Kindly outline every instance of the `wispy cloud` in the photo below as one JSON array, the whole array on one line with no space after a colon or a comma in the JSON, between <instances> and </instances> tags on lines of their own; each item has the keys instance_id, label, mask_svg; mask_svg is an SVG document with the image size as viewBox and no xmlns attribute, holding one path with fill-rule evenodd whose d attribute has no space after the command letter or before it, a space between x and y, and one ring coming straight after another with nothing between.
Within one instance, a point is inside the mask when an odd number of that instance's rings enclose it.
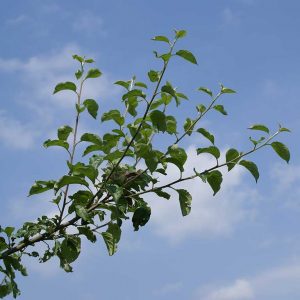
<instances>
[{"instance_id":1,"label":"wispy cloud","mask_svg":"<svg viewBox=\"0 0 300 300\"><path fill-rule=\"evenodd\" d=\"M157 296L157 295L161 296L165 296L169 294L175 293L182 289L183 285L182 282L176 282L172 283L168 283L157 289L153 291L153 294Z\"/></svg>"},{"instance_id":2,"label":"wispy cloud","mask_svg":"<svg viewBox=\"0 0 300 300\"><path fill-rule=\"evenodd\" d=\"M153 194L148 198L152 207L152 221L154 232L159 235L173 242L179 242L191 236L200 238L207 237L226 236L230 234L234 231L236 225L243 220L252 218L253 214L253 208L249 209L245 203L250 203L258 199L258 194L255 188L251 189L246 186L243 182L243 178L244 170L237 167L224 177L221 191L213 198L212 191L208 184L202 183L200 179L182 183L176 187L187 189L193 197L192 210L189 216L184 218L181 215L177 192L169 191L172 196L169 201L159 198L155 198ZM186 165L186 169L192 171L194 167L204 170L214 165L214 160L207 156L197 156L194 146L187 149L188 159ZM175 167L170 166L169 173L171 177L160 179L162 185L170 180L177 179L178 171Z\"/></svg>"},{"instance_id":3,"label":"wispy cloud","mask_svg":"<svg viewBox=\"0 0 300 300\"><path fill-rule=\"evenodd\" d=\"M14 26L22 24L25 22L26 22L30 20L29 16L22 14L17 16L6 20L5 24L9 26Z\"/></svg>"},{"instance_id":4,"label":"wispy cloud","mask_svg":"<svg viewBox=\"0 0 300 300\"><path fill-rule=\"evenodd\" d=\"M222 10L221 15L223 23L222 25L224 26L233 25L237 25L239 24L241 20L240 21L240 16L237 12L232 10L232 9L228 7Z\"/></svg>"},{"instance_id":5,"label":"wispy cloud","mask_svg":"<svg viewBox=\"0 0 300 300\"><path fill-rule=\"evenodd\" d=\"M278 299L298 299L300 296L300 288L299 284L300 276L300 260L285 265L270 269L260 273L253 277L247 279L241 278L235 280L232 284L216 287L207 292L203 292L203 290L199 289L195 298L195 299L214 300L241 300L252 299L250 300L259 299L269 300Z\"/></svg>"},{"instance_id":6,"label":"wispy cloud","mask_svg":"<svg viewBox=\"0 0 300 300\"><path fill-rule=\"evenodd\" d=\"M11 148L18 149L28 149L32 148L34 144L34 140L39 134L38 130L34 129L30 125L24 124L17 120L9 116L3 111L0 110L0 143L11 149Z\"/></svg>"},{"instance_id":7,"label":"wispy cloud","mask_svg":"<svg viewBox=\"0 0 300 300\"><path fill-rule=\"evenodd\" d=\"M99 16L90 11L84 11L80 13L80 14L73 23L72 26L75 31L87 34L93 34L97 33L103 35L107 34L106 33L104 29L103 23L103 19Z\"/></svg>"}]
</instances>

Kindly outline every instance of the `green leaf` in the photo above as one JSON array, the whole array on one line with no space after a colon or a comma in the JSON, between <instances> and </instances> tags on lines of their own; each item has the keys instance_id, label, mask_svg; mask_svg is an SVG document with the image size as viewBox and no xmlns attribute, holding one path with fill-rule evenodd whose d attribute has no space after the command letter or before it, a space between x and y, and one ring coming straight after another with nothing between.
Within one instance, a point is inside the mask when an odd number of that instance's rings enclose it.
<instances>
[{"instance_id":1,"label":"green leaf","mask_svg":"<svg viewBox=\"0 0 300 300\"><path fill-rule=\"evenodd\" d=\"M162 197L168 200L169 200L171 196L166 192L165 192L160 189L156 189L158 190L154 190L152 191L160 197Z\"/></svg>"},{"instance_id":2,"label":"green leaf","mask_svg":"<svg viewBox=\"0 0 300 300\"><path fill-rule=\"evenodd\" d=\"M85 79L92 78L96 78L101 76L102 74L99 69L90 69L87 74L85 78Z\"/></svg>"},{"instance_id":3,"label":"green leaf","mask_svg":"<svg viewBox=\"0 0 300 300\"><path fill-rule=\"evenodd\" d=\"M197 151L197 155L204 153L207 153L213 155L217 160L220 156L220 152L219 149L215 146L209 146L211 147L202 148L198 148Z\"/></svg>"},{"instance_id":4,"label":"green leaf","mask_svg":"<svg viewBox=\"0 0 300 300\"><path fill-rule=\"evenodd\" d=\"M53 94L54 94L61 91L66 90L70 90L76 92L76 85L72 82L65 82L57 84L54 90Z\"/></svg>"},{"instance_id":5,"label":"green leaf","mask_svg":"<svg viewBox=\"0 0 300 300\"><path fill-rule=\"evenodd\" d=\"M166 93L169 94L175 98L177 97L176 95L176 91L174 89L171 85L164 85L163 87L162 85L161 91Z\"/></svg>"},{"instance_id":6,"label":"green leaf","mask_svg":"<svg viewBox=\"0 0 300 300\"><path fill-rule=\"evenodd\" d=\"M150 113L150 118L154 127L159 131L165 132L167 129L166 117L164 113L158 110L155 110Z\"/></svg>"},{"instance_id":7,"label":"green leaf","mask_svg":"<svg viewBox=\"0 0 300 300\"><path fill-rule=\"evenodd\" d=\"M130 82L126 81L118 81L113 84L119 85L123 87L128 90L129 90L130 84Z\"/></svg>"},{"instance_id":8,"label":"green leaf","mask_svg":"<svg viewBox=\"0 0 300 300\"><path fill-rule=\"evenodd\" d=\"M151 39L154 41L160 41L165 42L169 44L170 44L170 42L168 38L164 36L156 36Z\"/></svg>"},{"instance_id":9,"label":"green leaf","mask_svg":"<svg viewBox=\"0 0 300 300\"><path fill-rule=\"evenodd\" d=\"M122 100L125 100L131 97L140 97L145 99L146 97L146 96L143 92L142 90L138 89L134 89L126 93L122 96Z\"/></svg>"},{"instance_id":10,"label":"green leaf","mask_svg":"<svg viewBox=\"0 0 300 300\"><path fill-rule=\"evenodd\" d=\"M57 191L63 187L67 185L74 184L78 184L83 185L87 187L88 187L88 183L83 179L79 177L66 175L62 177L56 182L56 183L54 187L56 191Z\"/></svg>"},{"instance_id":11,"label":"green leaf","mask_svg":"<svg viewBox=\"0 0 300 300\"><path fill-rule=\"evenodd\" d=\"M86 236L87 239L93 243L97 242L96 241L96 237L95 235L89 227L77 227L79 234L81 234L85 236Z\"/></svg>"},{"instance_id":12,"label":"green leaf","mask_svg":"<svg viewBox=\"0 0 300 300\"><path fill-rule=\"evenodd\" d=\"M71 126L66 125L65 126L59 127L57 133L58 139L64 141L66 141L68 138L70 134L73 130Z\"/></svg>"},{"instance_id":13,"label":"green leaf","mask_svg":"<svg viewBox=\"0 0 300 300\"><path fill-rule=\"evenodd\" d=\"M71 236L67 236L63 241L61 245L61 253L62 257L66 260L67 263L71 263L75 261L78 257L80 253L81 249L81 240L79 237Z\"/></svg>"},{"instance_id":14,"label":"green leaf","mask_svg":"<svg viewBox=\"0 0 300 300\"><path fill-rule=\"evenodd\" d=\"M265 125L259 124L255 124L248 128L249 129L254 130L263 131L269 134L269 130Z\"/></svg>"},{"instance_id":15,"label":"green leaf","mask_svg":"<svg viewBox=\"0 0 300 300\"><path fill-rule=\"evenodd\" d=\"M54 188L55 182L56 181L36 181L34 185L31 188L29 192L29 196L36 194L42 193L49 190Z\"/></svg>"},{"instance_id":16,"label":"green leaf","mask_svg":"<svg viewBox=\"0 0 300 300\"><path fill-rule=\"evenodd\" d=\"M183 148L179 148L177 145L173 145L168 148L168 152L172 158L176 159L180 164L182 168L180 169L183 169L183 167L187 159L187 155L184 149Z\"/></svg>"},{"instance_id":17,"label":"green leaf","mask_svg":"<svg viewBox=\"0 0 300 300\"><path fill-rule=\"evenodd\" d=\"M194 121L189 118L187 118L184 124L184 129L186 133L190 136L192 134L194 127L197 124Z\"/></svg>"},{"instance_id":18,"label":"green leaf","mask_svg":"<svg viewBox=\"0 0 300 300\"><path fill-rule=\"evenodd\" d=\"M213 94L211 90L207 88L203 87L199 87L198 90L203 92L207 94L211 97L213 96Z\"/></svg>"},{"instance_id":19,"label":"green leaf","mask_svg":"<svg viewBox=\"0 0 300 300\"><path fill-rule=\"evenodd\" d=\"M214 143L214 136L208 132L205 128L200 128L196 130L198 131L197 132L201 133L204 137L208 139L213 145Z\"/></svg>"},{"instance_id":20,"label":"green leaf","mask_svg":"<svg viewBox=\"0 0 300 300\"><path fill-rule=\"evenodd\" d=\"M201 113L202 114L206 111L206 107L202 104L196 106L197 111Z\"/></svg>"},{"instance_id":21,"label":"green leaf","mask_svg":"<svg viewBox=\"0 0 300 300\"><path fill-rule=\"evenodd\" d=\"M140 226L144 226L149 220L151 215L151 208L147 206L143 206L138 208L137 208L134 213L132 219L133 226L135 231L138 231Z\"/></svg>"},{"instance_id":22,"label":"green leaf","mask_svg":"<svg viewBox=\"0 0 300 300\"><path fill-rule=\"evenodd\" d=\"M159 80L160 76L160 72L158 71L150 70L148 73L149 80L152 82L157 82Z\"/></svg>"},{"instance_id":23,"label":"green leaf","mask_svg":"<svg viewBox=\"0 0 300 300\"><path fill-rule=\"evenodd\" d=\"M87 210L87 209L82 206L78 205L76 205L75 208L76 214L85 221L90 221L90 219L91 219Z\"/></svg>"},{"instance_id":24,"label":"green leaf","mask_svg":"<svg viewBox=\"0 0 300 300\"><path fill-rule=\"evenodd\" d=\"M134 85L138 87L141 87L147 89L148 88L146 84L142 82L135 82L135 84Z\"/></svg>"},{"instance_id":25,"label":"green leaf","mask_svg":"<svg viewBox=\"0 0 300 300\"><path fill-rule=\"evenodd\" d=\"M95 119L96 119L98 111L99 106L97 102L95 100L91 99L88 99L84 100L83 104L87 109L90 115Z\"/></svg>"},{"instance_id":26,"label":"green leaf","mask_svg":"<svg viewBox=\"0 0 300 300\"><path fill-rule=\"evenodd\" d=\"M83 73L82 70L77 70L75 73L75 75L76 79L80 79L81 78Z\"/></svg>"},{"instance_id":27,"label":"green leaf","mask_svg":"<svg viewBox=\"0 0 300 300\"><path fill-rule=\"evenodd\" d=\"M280 124L279 127L279 132L292 132L287 128L283 127L282 128Z\"/></svg>"},{"instance_id":28,"label":"green leaf","mask_svg":"<svg viewBox=\"0 0 300 300\"><path fill-rule=\"evenodd\" d=\"M121 229L119 225L114 223L110 223L108 226L108 228L106 232L111 233L114 239L114 241L116 244L120 241L121 235Z\"/></svg>"},{"instance_id":29,"label":"green leaf","mask_svg":"<svg viewBox=\"0 0 300 300\"><path fill-rule=\"evenodd\" d=\"M84 62L86 63L90 63L88 64L95 62L93 59L85 59Z\"/></svg>"},{"instance_id":30,"label":"green leaf","mask_svg":"<svg viewBox=\"0 0 300 300\"><path fill-rule=\"evenodd\" d=\"M167 133L172 134L176 134L177 132L177 122L175 118L176 117L174 117L170 115L171 116L166 116L166 124L167 128L166 129Z\"/></svg>"},{"instance_id":31,"label":"green leaf","mask_svg":"<svg viewBox=\"0 0 300 300\"><path fill-rule=\"evenodd\" d=\"M84 62L84 58L76 54L75 54L72 56L73 58L74 59L81 63Z\"/></svg>"},{"instance_id":32,"label":"green leaf","mask_svg":"<svg viewBox=\"0 0 300 300\"><path fill-rule=\"evenodd\" d=\"M101 139L98 135L90 133L84 133L81 137L81 141L90 142L96 145L102 146L102 144L103 144Z\"/></svg>"},{"instance_id":33,"label":"green leaf","mask_svg":"<svg viewBox=\"0 0 300 300\"><path fill-rule=\"evenodd\" d=\"M219 112L224 115L227 115L227 113L224 108L223 105L215 105L213 108Z\"/></svg>"},{"instance_id":34,"label":"green leaf","mask_svg":"<svg viewBox=\"0 0 300 300\"><path fill-rule=\"evenodd\" d=\"M110 110L110 111L103 114L101 120L102 122L110 120L114 120L118 125L122 126L124 123L124 117L122 116L121 115L119 110Z\"/></svg>"},{"instance_id":35,"label":"green leaf","mask_svg":"<svg viewBox=\"0 0 300 300\"><path fill-rule=\"evenodd\" d=\"M221 92L222 94L229 93L235 93L237 92L229 88L227 88L222 85L221 86Z\"/></svg>"},{"instance_id":36,"label":"green leaf","mask_svg":"<svg viewBox=\"0 0 300 300\"><path fill-rule=\"evenodd\" d=\"M211 187L214 193L213 195L217 195L216 194L220 189L222 181L222 173L220 171L216 170L210 172L206 175L206 179L209 184Z\"/></svg>"},{"instance_id":37,"label":"green leaf","mask_svg":"<svg viewBox=\"0 0 300 300\"><path fill-rule=\"evenodd\" d=\"M181 57L190 62L194 64L197 64L197 61L193 54L190 51L186 50L180 50L176 52L176 55Z\"/></svg>"},{"instance_id":38,"label":"green leaf","mask_svg":"<svg viewBox=\"0 0 300 300\"><path fill-rule=\"evenodd\" d=\"M226 161L228 169L229 172L234 166L235 166L238 161L237 159L240 155L240 153L235 149L232 148L230 149L226 152Z\"/></svg>"},{"instance_id":39,"label":"green leaf","mask_svg":"<svg viewBox=\"0 0 300 300\"><path fill-rule=\"evenodd\" d=\"M109 255L112 256L117 250L117 244L115 242L114 238L112 234L108 232L102 232L101 234L103 238L107 248Z\"/></svg>"},{"instance_id":40,"label":"green leaf","mask_svg":"<svg viewBox=\"0 0 300 300\"><path fill-rule=\"evenodd\" d=\"M11 287L7 284L2 284L1 282L0 287L0 298L3 298L10 294L12 291L11 292Z\"/></svg>"},{"instance_id":41,"label":"green leaf","mask_svg":"<svg viewBox=\"0 0 300 300\"><path fill-rule=\"evenodd\" d=\"M177 191L179 195L179 199L182 215L185 216L189 214L191 210L192 197L188 191L184 189L178 189L175 191Z\"/></svg>"},{"instance_id":42,"label":"green leaf","mask_svg":"<svg viewBox=\"0 0 300 300\"><path fill-rule=\"evenodd\" d=\"M177 39L185 37L187 33L185 30L175 30L175 36Z\"/></svg>"},{"instance_id":43,"label":"green leaf","mask_svg":"<svg viewBox=\"0 0 300 300\"><path fill-rule=\"evenodd\" d=\"M290 154L289 150L283 143L276 141L274 142L272 142L271 145L272 147L279 156L288 163L290 159Z\"/></svg>"},{"instance_id":44,"label":"green leaf","mask_svg":"<svg viewBox=\"0 0 300 300\"><path fill-rule=\"evenodd\" d=\"M69 147L69 145L66 141L60 140L51 140L49 139L47 140L43 143L43 146L46 148L53 146L57 146L65 148L67 151Z\"/></svg>"},{"instance_id":45,"label":"green leaf","mask_svg":"<svg viewBox=\"0 0 300 300\"><path fill-rule=\"evenodd\" d=\"M8 226L2 231L9 237L11 237L15 229L15 227L12 227Z\"/></svg>"},{"instance_id":46,"label":"green leaf","mask_svg":"<svg viewBox=\"0 0 300 300\"><path fill-rule=\"evenodd\" d=\"M253 176L254 177L256 182L258 181L259 176L259 172L257 167L256 164L250 161L243 160L239 162L239 165L244 166Z\"/></svg>"}]
</instances>

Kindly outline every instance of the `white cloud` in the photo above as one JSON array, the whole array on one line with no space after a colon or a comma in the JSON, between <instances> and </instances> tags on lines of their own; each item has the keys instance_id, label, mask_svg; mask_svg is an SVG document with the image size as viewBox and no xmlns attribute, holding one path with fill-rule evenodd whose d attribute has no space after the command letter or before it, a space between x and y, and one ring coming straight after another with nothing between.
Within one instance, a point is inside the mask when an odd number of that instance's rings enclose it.
<instances>
[{"instance_id":1,"label":"white cloud","mask_svg":"<svg viewBox=\"0 0 300 300\"><path fill-rule=\"evenodd\" d=\"M238 25L240 22L240 15L236 12L235 12L230 8L226 7L221 13L222 18L223 22L223 26L230 25Z\"/></svg>"},{"instance_id":2,"label":"white cloud","mask_svg":"<svg viewBox=\"0 0 300 300\"><path fill-rule=\"evenodd\" d=\"M218 290L212 292L207 296L203 299L208 300L240 300L253 299L253 291L250 283L246 280L242 279L237 279L232 285L219 288Z\"/></svg>"},{"instance_id":3,"label":"white cloud","mask_svg":"<svg viewBox=\"0 0 300 300\"><path fill-rule=\"evenodd\" d=\"M82 11L79 16L73 23L73 28L75 31L84 33L89 35L97 33L100 33L101 35L105 35L105 32L103 28L103 22L102 18L94 14L93 12L89 11Z\"/></svg>"},{"instance_id":4,"label":"white cloud","mask_svg":"<svg viewBox=\"0 0 300 300\"><path fill-rule=\"evenodd\" d=\"M19 15L15 17L11 18L5 21L6 25L13 26L17 25L22 24L27 21L31 19L26 15L23 14Z\"/></svg>"},{"instance_id":5,"label":"white cloud","mask_svg":"<svg viewBox=\"0 0 300 300\"><path fill-rule=\"evenodd\" d=\"M246 207L245 203L249 203L258 199L258 195L255 189L248 188L242 181L244 170L236 166L229 174L225 170L221 191L213 198L212 191L208 184L203 183L197 178L192 181L187 181L175 186L187 189L193 197L192 208L190 215L186 217L181 216L177 192L169 190L172 196L170 200L154 197L154 194L148 195L147 198L152 208L151 224L153 225L155 233L166 238L172 242L179 242L190 236L203 237L225 236L231 234L237 224L246 218L251 218L254 211ZM194 167L199 171L204 170L214 165L214 160L207 156L197 156L194 146L187 149L188 159L186 165L187 174L191 174ZM161 186L178 178L178 172L177 168L170 165L169 174L173 174L167 178L161 178Z\"/></svg>"},{"instance_id":6,"label":"white cloud","mask_svg":"<svg viewBox=\"0 0 300 300\"><path fill-rule=\"evenodd\" d=\"M29 125L21 123L20 121L12 118L8 116L5 112L0 110L0 143L4 145L9 148L22 149L29 149L33 147L35 137L39 135L38 131L32 128Z\"/></svg>"},{"instance_id":7,"label":"white cloud","mask_svg":"<svg viewBox=\"0 0 300 300\"><path fill-rule=\"evenodd\" d=\"M298 259L297 261L275 268L270 269L251 278L245 279L237 279L231 284L217 288L211 289L211 291L204 293L200 288L195 299L216 300L239 300L254 299L258 300L262 299L266 300L270 299L299 299L300 295L300 288L299 284L300 276L300 262Z\"/></svg>"},{"instance_id":8,"label":"white cloud","mask_svg":"<svg viewBox=\"0 0 300 300\"><path fill-rule=\"evenodd\" d=\"M176 282L172 283L169 283L164 285L160 288L153 291L153 294L156 295L163 296L167 295L171 293L174 293L182 289L183 285L182 282Z\"/></svg>"}]
</instances>

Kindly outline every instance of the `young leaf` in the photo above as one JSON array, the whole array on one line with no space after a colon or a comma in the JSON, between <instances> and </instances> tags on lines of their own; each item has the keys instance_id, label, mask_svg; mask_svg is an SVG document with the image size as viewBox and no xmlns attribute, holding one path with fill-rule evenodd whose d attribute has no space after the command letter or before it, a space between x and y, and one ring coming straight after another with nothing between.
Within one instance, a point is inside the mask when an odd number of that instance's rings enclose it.
<instances>
[{"instance_id":1,"label":"young leaf","mask_svg":"<svg viewBox=\"0 0 300 300\"><path fill-rule=\"evenodd\" d=\"M137 208L134 213L132 218L133 228L134 226L134 231L138 231L140 226L144 226L149 220L151 215L151 208L147 206L142 206L138 208Z\"/></svg>"},{"instance_id":2,"label":"young leaf","mask_svg":"<svg viewBox=\"0 0 300 300\"><path fill-rule=\"evenodd\" d=\"M120 111L116 110L110 110L110 111L103 114L101 118L101 120L102 122L110 120L114 120L118 125L122 126L124 124L124 120L125 121L123 116L121 116Z\"/></svg>"},{"instance_id":3,"label":"young leaf","mask_svg":"<svg viewBox=\"0 0 300 300\"><path fill-rule=\"evenodd\" d=\"M63 126L59 128L58 129L57 133L58 137L59 140L66 141L68 138L70 134L73 130L71 126L65 125L67 126Z\"/></svg>"},{"instance_id":4,"label":"young leaf","mask_svg":"<svg viewBox=\"0 0 300 300\"><path fill-rule=\"evenodd\" d=\"M165 42L169 44L170 42L168 38L164 36L156 36L151 39L154 41L160 41Z\"/></svg>"},{"instance_id":5,"label":"young leaf","mask_svg":"<svg viewBox=\"0 0 300 300\"><path fill-rule=\"evenodd\" d=\"M184 189L179 189L175 190L177 191L179 195L179 199L181 210L183 216L187 216L190 213L191 209L192 197L188 191Z\"/></svg>"},{"instance_id":6,"label":"young leaf","mask_svg":"<svg viewBox=\"0 0 300 300\"><path fill-rule=\"evenodd\" d=\"M221 86L221 92L222 94L229 93L235 93L237 92L229 88L227 88L222 85Z\"/></svg>"},{"instance_id":7,"label":"young leaf","mask_svg":"<svg viewBox=\"0 0 300 300\"><path fill-rule=\"evenodd\" d=\"M75 208L76 214L85 221L89 221L90 219L90 217L88 213L87 208L86 210L83 206L79 205L76 205Z\"/></svg>"},{"instance_id":8,"label":"young leaf","mask_svg":"<svg viewBox=\"0 0 300 300\"><path fill-rule=\"evenodd\" d=\"M247 129L254 130L263 131L269 134L269 130L265 125L259 124L255 124L253 125Z\"/></svg>"},{"instance_id":9,"label":"young leaf","mask_svg":"<svg viewBox=\"0 0 300 300\"><path fill-rule=\"evenodd\" d=\"M290 159L290 154L289 150L283 143L276 141L274 142L272 142L271 145L272 147L279 156L288 163Z\"/></svg>"},{"instance_id":10,"label":"young leaf","mask_svg":"<svg viewBox=\"0 0 300 300\"><path fill-rule=\"evenodd\" d=\"M118 81L113 84L119 85L123 87L127 90L129 90L130 84L130 82L126 81Z\"/></svg>"},{"instance_id":11,"label":"young leaf","mask_svg":"<svg viewBox=\"0 0 300 300\"><path fill-rule=\"evenodd\" d=\"M77 80L81 78L83 73L82 70L78 70L75 72L75 76Z\"/></svg>"},{"instance_id":12,"label":"young leaf","mask_svg":"<svg viewBox=\"0 0 300 300\"><path fill-rule=\"evenodd\" d=\"M201 133L204 137L208 139L213 145L214 143L214 136L208 132L205 128L200 128L196 130L198 131L197 132Z\"/></svg>"},{"instance_id":13,"label":"young leaf","mask_svg":"<svg viewBox=\"0 0 300 300\"><path fill-rule=\"evenodd\" d=\"M257 167L256 164L250 161L243 160L239 162L239 165L243 166L252 174L255 179L256 183L258 181L259 177L259 172Z\"/></svg>"},{"instance_id":14,"label":"young leaf","mask_svg":"<svg viewBox=\"0 0 300 300\"><path fill-rule=\"evenodd\" d=\"M187 118L184 124L184 129L186 133L190 136L192 133L195 125L194 121L189 118Z\"/></svg>"},{"instance_id":15,"label":"young leaf","mask_svg":"<svg viewBox=\"0 0 300 300\"><path fill-rule=\"evenodd\" d=\"M29 196L36 194L42 193L49 190L54 188L55 183L56 182L52 180L50 181L36 181L34 185L31 188L29 192Z\"/></svg>"},{"instance_id":16,"label":"young leaf","mask_svg":"<svg viewBox=\"0 0 300 300\"><path fill-rule=\"evenodd\" d=\"M152 70L151 69L148 73L149 80L152 82L156 82L158 81L160 76L160 72Z\"/></svg>"},{"instance_id":17,"label":"young leaf","mask_svg":"<svg viewBox=\"0 0 300 300\"><path fill-rule=\"evenodd\" d=\"M213 108L221 113L221 114L226 115L227 115L227 113L224 108L223 105L215 105Z\"/></svg>"},{"instance_id":18,"label":"young leaf","mask_svg":"<svg viewBox=\"0 0 300 300\"><path fill-rule=\"evenodd\" d=\"M190 51L186 50L180 50L176 52L176 55L181 57L190 62L194 64L197 64L197 61L195 57Z\"/></svg>"},{"instance_id":19,"label":"young leaf","mask_svg":"<svg viewBox=\"0 0 300 300\"><path fill-rule=\"evenodd\" d=\"M112 234L108 232L102 232L101 234L103 238L107 248L110 257L111 256L117 251L117 244L115 242L114 238Z\"/></svg>"},{"instance_id":20,"label":"young leaf","mask_svg":"<svg viewBox=\"0 0 300 300\"><path fill-rule=\"evenodd\" d=\"M209 146L211 147L202 148L198 148L197 151L197 155L204 153L207 153L213 155L217 160L220 156L220 152L219 149L215 146Z\"/></svg>"},{"instance_id":21,"label":"young leaf","mask_svg":"<svg viewBox=\"0 0 300 300\"><path fill-rule=\"evenodd\" d=\"M196 106L197 111L201 113L202 114L206 111L206 107L202 104Z\"/></svg>"},{"instance_id":22,"label":"young leaf","mask_svg":"<svg viewBox=\"0 0 300 300\"><path fill-rule=\"evenodd\" d=\"M210 172L206 175L206 179L209 184L211 187L214 193L213 195L217 195L216 194L220 189L222 181L222 173L220 171L216 170Z\"/></svg>"},{"instance_id":23,"label":"young leaf","mask_svg":"<svg viewBox=\"0 0 300 300\"><path fill-rule=\"evenodd\" d=\"M170 199L171 195L166 192L161 190L162 189L156 189L158 190L153 190L154 194L155 193L160 197L162 197L168 200Z\"/></svg>"},{"instance_id":24,"label":"young leaf","mask_svg":"<svg viewBox=\"0 0 300 300\"><path fill-rule=\"evenodd\" d=\"M102 74L100 70L98 69L90 69L87 74L85 78L85 79L92 78L96 78L101 76Z\"/></svg>"},{"instance_id":25,"label":"young leaf","mask_svg":"<svg viewBox=\"0 0 300 300\"><path fill-rule=\"evenodd\" d=\"M65 175L57 181L54 187L56 191L57 191L63 187L67 185L74 184L78 184L83 185L87 187L88 187L88 183L83 179L79 177L73 176L71 176Z\"/></svg>"},{"instance_id":26,"label":"young leaf","mask_svg":"<svg viewBox=\"0 0 300 300\"><path fill-rule=\"evenodd\" d=\"M81 63L84 62L84 58L76 54L75 54L72 56L73 58L74 59Z\"/></svg>"},{"instance_id":27,"label":"young leaf","mask_svg":"<svg viewBox=\"0 0 300 300\"><path fill-rule=\"evenodd\" d=\"M150 113L150 118L154 127L159 131L165 132L167 128L166 119L166 117L164 113L158 110L155 110Z\"/></svg>"},{"instance_id":28,"label":"young leaf","mask_svg":"<svg viewBox=\"0 0 300 300\"><path fill-rule=\"evenodd\" d=\"M185 37L187 33L185 30L175 30L175 36L177 39Z\"/></svg>"},{"instance_id":29,"label":"young leaf","mask_svg":"<svg viewBox=\"0 0 300 300\"><path fill-rule=\"evenodd\" d=\"M95 119L96 119L98 111L99 106L97 102L95 100L91 99L88 99L84 100L83 104L87 109L90 115Z\"/></svg>"},{"instance_id":30,"label":"young leaf","mask_svg":"<svg viewBox=\"0 0 300 300\"><path fill-rule=\"evenodd\" d=\"M81 141L90 142L96 145L102 146L102 144L103 144L101 139L98 135L90 133L84 133L81 137Z\"/></svg>"},{"instance_id":31,"label":"young leaf","mask_svg":"<svg viewBox=\"0 0 300 300\"><path fill-rule=\"evenodd\" d=\"M66 141L60 140L51 140L49 139L47 140L43 143L43 146L46 148L53 146L57 146L65 148L67 151L69 147L69 145Z\"/></svg>"},{"instance_id":32,"label":"young leaf","mask_svg":"<svg viewBox=\"0 0 300 300\"><path fill-rule=\"evenodd\" d=\"M76 85L72 82L65 82L57 84L54 90L53 94L54 94L61 91L66 90L70 90L76 92Z\"/></svg>"},{"instance_id":33,"label":"young leaf","mask_svg":"<svg viewBox=\"0 0 300 300\"><path fill-rule=\"evenodd\" d=\"M198 90L203 92L207 94L211 97L213 96L213 94L211 90L207 88L203 87L199 87Z\"/></svg>"},{"instance_id":34,"label":"young leaf","mask_svg":"<svg viewBox=\"0 0 300 300\"><path fill-rule=\"evenodd\" d=\"M177 132L177 122L175 118L176 117L174 117L170 115L171 116L166 116L166 124L167 128L166 129L167 133L172 134L178 133Z\"/></svg>"},{"instance_id":35,"label":"young leaf","mask_svg":"<svg viewBox=\"0 0 300 300\"><path fill-rule=\"evenodd\" d=\"M81 240L79 237L71 236L67 236L63 241L61 245L61 253L62 257L66 260L67 263L71 263L75 261L78 257L80 253L81 249Z\"/></svg>"},{"instance_id":36,"label":"young leaf","mask_svg":"<svg viewBox=\"0 0 300 300\"><path fill-rule=\"evenodd\" d=\"M229 163L227 164L228 170L229 171L234 167L237 162L237 156L238 158L240 154L239 153L236 149L230 148L232 149L229 149L226 153L226 163Z\"/></svg>"},{"instance_id":37,"label":"young leaf","mask_svg":"<svg viewBox=\"0 0 300 300\"><path fill-rule=\"evenodd\" d=\"M187 155L184 149L183 148L179 148L177 145L173 145L168 148L168 152L172 158L176 159L180 164L183 169L183 167L187 159Z\"/></svg>"},{"instance_id":38,"label":"young leaf","mask_svg":"<svg viewBox=\"0 0 300 300\"><path fill-rule=\"evenodd\" d=\"M86 236L87 239L93 243L97 242L96 241L96 237L95 235L89 227L77 227L79 234L81 234L85 236Z\"/></svg>"}]
</instances>

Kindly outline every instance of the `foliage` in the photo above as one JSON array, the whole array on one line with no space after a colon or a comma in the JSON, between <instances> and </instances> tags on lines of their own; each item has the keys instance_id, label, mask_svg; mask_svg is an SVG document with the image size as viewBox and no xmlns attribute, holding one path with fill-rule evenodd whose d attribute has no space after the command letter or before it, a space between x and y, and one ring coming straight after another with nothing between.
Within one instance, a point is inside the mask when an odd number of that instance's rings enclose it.
<instances>
[{"instance_id":1,"label":"foliage","mask_svg":"<svg viewBox=\"0 0 300 300\"><path fill-rule=\"evenodd\" d=\"M80 64L75 74L76 82L63 82L56 85L53 93L60 93L66 90L72 91L76 99L75 104L76 117L73 125L62 125L57 132L57 139L45 141L44 147L60 147L68 156L66 173L62 177L55 180L37 180L29 190L29 196L51 191L53 205L57 207L57 214L53 217L42 216L35 222L26 222L19 230L12 227L0 227L0 271L4 276L0 286L0 299L10 294L16 297L20 294L15 278L17 272L27 275L22 259L24 255L38 258L39 262L46 262L55 256L59 257L60 265L66 272L72 272L72 264L80 255L82 237L94 244L101 235L110 256L115 253L122 234L121 228L124 221L131 219L135 231L146 225L151 216L151 208L142 196L153 192L159 197L170 199L169 189L177 190L179 204L183 217L190 213L192 205L192 197L188 190L175 188L177 183L192 179L201 180L211 186L214 195L220 190L222 182L222 173L218 170L226 166L229 173L237 164L244 167L258 180L259 172L255 163L243 158L262 148L271 147L283 159L288 162L290 158L288 147L273 139L280 133L289 130L280 126L272 135L266 126L261 124L252 125L249 129L259 131L263 135L257 140L250 138L252 146L248 151L242 152L232 148L227 151L225 161L220 161L220 151L216 145L215 136L205 128L199 127L199 123L209 112L214 111L227 115L223 105L218 104L219 98L225 94L231 94L236 92L222 85L216 95L207 87L201 87L197 90L209 99L207 104L198 103L195 108L195 116L187 118L182 127L178 123L176 117L168 113L168 107L173 103L178 107L189 98L164 78L169 62L175 57L197 65L196 57L189 51L183 49L175 50L178 41L186 35L185 30L179 30L172 41L164 36L156 36L152 40L164 43L167 47L167 51L161 54L154 51L155 56L162 64L161 70L150 70L148 74L150 89L146 83L138 81L135 76L129 80L115 82L125 90L120 102L124 107L124 111L113 109L101 113L100 122L111 122L112 130L101 136L91 132L87 132L79 136L78 131L80 118L88 114L91 118L99 119L99 105L95 99L82 99L82 91L87 80L94 80L103 74L97 69L88 66L95 61L75 54L72 58ZM203 170L194 170L194 174L188 177L183 176L187 155L185 149L180 146L183 139L189 136L200 134L209 144L196 150L198 155L212 155L216 162L213 167ZM167 176L170 163L179 169L179 178L164 185L160 185L158 176ZM167 135L174 140L164 151L153 142L156 135ZM47 246L43 251L32 251L31 247L40 242ZM78 145L84 146L82 153L78 153Z\"/></svg>"}]
</instances>

